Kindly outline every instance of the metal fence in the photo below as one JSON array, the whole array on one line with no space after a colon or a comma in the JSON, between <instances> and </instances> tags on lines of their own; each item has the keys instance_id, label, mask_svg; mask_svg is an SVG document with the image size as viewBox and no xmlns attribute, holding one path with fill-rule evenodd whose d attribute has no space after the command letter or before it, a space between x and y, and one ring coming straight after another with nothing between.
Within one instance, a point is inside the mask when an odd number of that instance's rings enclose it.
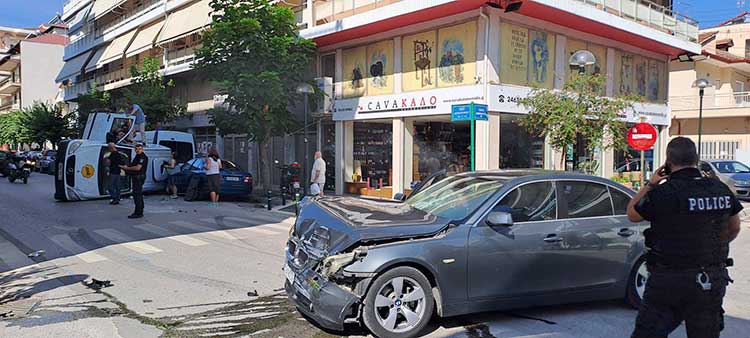
<instances>
[{"instance_id":1,"label":"metal fence","mask_svg":"<svg viewBox=\"0 0 750 338\"><path fill-rule=\"evenodd\" d=\"M736 152L740 147L740 141L701 141L701 157L705 159L713 159L734 160L736 157Z\"/></svg>"}]
</instances>

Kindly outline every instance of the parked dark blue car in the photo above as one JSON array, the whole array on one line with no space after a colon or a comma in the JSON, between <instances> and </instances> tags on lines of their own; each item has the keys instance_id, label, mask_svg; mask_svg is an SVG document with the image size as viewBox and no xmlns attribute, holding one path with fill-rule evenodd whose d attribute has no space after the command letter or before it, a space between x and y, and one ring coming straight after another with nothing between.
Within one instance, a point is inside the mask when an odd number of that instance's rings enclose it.
<instances>
[{"instance_id":1,"label":"parked dark blue car","mask_svg":"<svg viewBox=\"0 0 750 338\"><path fill-rule=\"evenodd\" d=\"M253 178L251 174L244 171L235 164L229 161L222 160L222 168L220 172L222 179L220 196L248 196L252 193L253 187ZM178 173L172 175L179 192L185 193L191 180L196 179L200 180L199 185L200 196L204 197L208 196L208 188L205 173L205 158L200 157L189 160L187 163L181 165Z\"/></svg>"}]
</instances>

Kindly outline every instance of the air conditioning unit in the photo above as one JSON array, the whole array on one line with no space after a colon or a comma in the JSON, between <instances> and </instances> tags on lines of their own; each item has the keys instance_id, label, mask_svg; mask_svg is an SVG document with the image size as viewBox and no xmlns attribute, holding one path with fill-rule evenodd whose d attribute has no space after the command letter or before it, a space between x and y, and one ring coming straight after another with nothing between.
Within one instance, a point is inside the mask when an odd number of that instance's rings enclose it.
<instances>
[{"instance_id":1,"label":"air conditioning unit","mask_svg":"<svg viewBox=\"0 0 750 338\"><path fill-rule=\"evenodd\" d=\"M333 100L334 96L333 91L334 87L333 83L333 79L330 77L323 77L315 79L316 86L325 94L319 104L316 114L331 114L333 107Z\"/></svg>"}]
</instances>

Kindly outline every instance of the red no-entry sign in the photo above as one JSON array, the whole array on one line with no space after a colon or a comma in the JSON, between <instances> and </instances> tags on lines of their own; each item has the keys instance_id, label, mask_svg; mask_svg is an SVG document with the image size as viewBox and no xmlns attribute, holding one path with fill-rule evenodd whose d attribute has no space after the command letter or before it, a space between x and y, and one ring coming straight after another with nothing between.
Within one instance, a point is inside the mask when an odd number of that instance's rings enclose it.
<instances>
[{"instance_id":1,"label":"red no-entry sign","mask_svg":"<svg viewBox=\"0 0 750 338\"><path fill-rule=\"evenodd\" d=\"M628 129L627 137L628 143L633 149L644 151L649 149L655 144L657 136L657 131L651 124L647 123L639 123Z\"/></svg>"}]
</instances>

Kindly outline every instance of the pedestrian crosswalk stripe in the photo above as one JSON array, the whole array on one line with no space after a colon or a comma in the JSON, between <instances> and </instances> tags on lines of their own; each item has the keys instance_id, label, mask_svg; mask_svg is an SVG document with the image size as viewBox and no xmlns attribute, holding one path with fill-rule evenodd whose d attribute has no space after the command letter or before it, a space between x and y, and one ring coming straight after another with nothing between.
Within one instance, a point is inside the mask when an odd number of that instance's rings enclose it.
<instances>
[{"instance_id":1,"label":"pedestrian crosswalk stripe","mask_svg":"<svg viewBox=\"0 0 750 338\"><path fill-rule=\"evenodd\" d=\"M81 246L71 239L69 235L56 235L49 237L53 242L65 250L71 253L80 252L74 256L78 258L87 263L93 263L107 260L107 258Z\"/></svg>"},{"instance_id":2,"label":"pedestrian crosswalk stripe","mask_svg":"<svg viewBox=\"0 0 750 338\"><path fill-rule=\"evenodd\" d=\"M276 234L287 234L289 230L290 225L279 224L275 223L271 224L259 224L253 220L235 217L224 217L223 225L234 228L252 229L256 229L259 234L275 235ZM204 218L199 220L208 223L217 224L218 222L213 218ZM245 224L244 226L237 223Z\"/></svg>"},{"instance_id":3,"label":"pedestrian crosswalk stripe","mask_svg":"<svg viewBox=\"0 0 750 338\"><path fill-rule=\"evenodd\" d=\"M242 228L230 230L230 232L236 236L240 239L246 239L254 237L258 235L276 235L277 233L267 230L255 227L245 227L247 228Z\"/></svg>"},{"instance_id":4,"label":"pedestrian crosswalk stripe","mask_svg":"<svg viewBox=\"0 0 750 338\"><path fill-rule=\"evenodd\" d=\"M112 229L102 229L98 230L94 230L94 232L103 237L111 241L118 243L117 246L121 246L141 254L149 254L153 253L162 252L162 250L146 243L142 242L136 242L134 241L126 235L116 230Z\"/></svg>"},{"instance_id":5,"label":"pedestrian crosswalk stripe","mask_svg":"<svg viewBox=\"0 0 750 338\"><path fill-rule=\"evenodd\" d=\"M271 228L277 230L279 230L285 233L288 233L290 229L291 226L290 225L280 224L269 224L267 225L263 225L260 227L267 228Z\"/></svg>"},{"instance_id":6,"label":"pedestrian crosswalk stripe","mask_svg":"<svg viewBox=\"0 0 750 338\"><path fill-rule=\"evenodd\" d=\"M168 223L188 229L192 231L203 233L217 237L232 240L236 240L237 238L231 234L224 231L220 231L213 228L208 227L199 225L184 221L173 221Z\"/></svg>"},{"instance_id":7,"label":"pedestrian crosswalk stripe","mask_svg":"<svg viewBox=\"0 0 750 338\"><path fill-rule=\"evenodd\" d=\"M156 234L165 238L166 239L172 240L191 246L200 246L207 245L208 243L199 239L191 237L188 235L181 235L164 228L151 224L143 224L134 226L134 227L150 233Z\"/></svg>"}]
</instances>

